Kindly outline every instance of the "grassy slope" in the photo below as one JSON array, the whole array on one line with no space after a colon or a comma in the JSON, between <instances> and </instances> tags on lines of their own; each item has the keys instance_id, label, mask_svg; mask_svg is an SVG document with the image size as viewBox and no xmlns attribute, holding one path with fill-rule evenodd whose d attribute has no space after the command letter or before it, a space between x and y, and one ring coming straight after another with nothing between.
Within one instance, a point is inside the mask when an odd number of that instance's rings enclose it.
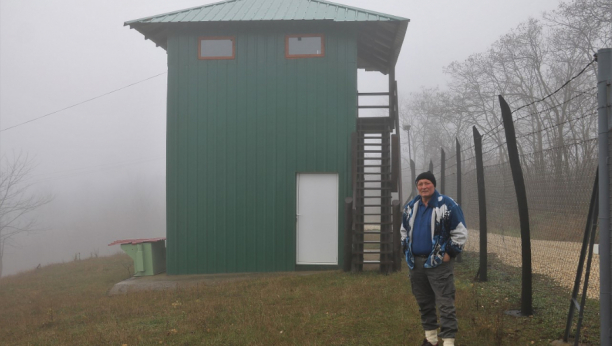
<instances>
[{"instance_id":1,"label":"grassy slope","mask_svg":"<svg viewBox=\"0 0 612 346\"><path fill-rule=\"evenodd\" d=\"M126 267L132 262L125 254L49 266L0 280L0 339L3 345L147 345L158 344L191 345L418 345L422 339L417 307L411 294L405 268L403 272L387 276L372 272L354 275L330 271L308 276L285 276L167 292L135 292L128 295L109 297L105 294L115 283L127 277ZM537 277L533 280L535 316L519 318L504 315L503 311L519 307L520 273L516 268L496 267L489 271L489 283L472 282L477 263L475 255L467 253L464 262L456 266L457 305L461 328L456 345L548 345L550 341L561 337L569 303L568 293ZM598 345L599 329L596 302L589 302L583 341Z\"/></svg>"}]
</instances>

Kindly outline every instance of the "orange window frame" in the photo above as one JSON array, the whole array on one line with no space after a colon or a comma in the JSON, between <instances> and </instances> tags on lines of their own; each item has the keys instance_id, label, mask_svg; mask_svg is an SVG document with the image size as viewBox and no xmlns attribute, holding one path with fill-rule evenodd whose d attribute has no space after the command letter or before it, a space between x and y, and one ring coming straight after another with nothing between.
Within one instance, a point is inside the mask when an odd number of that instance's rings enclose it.
<instances>
[{"instance_id":1,"label":"orange window frame","mask_svg":"<svg viewBox=\"0 0 612 346\"><path fill-rule=\"evenodd\" d=\"M311 58L312 57L325 57L325 34L294 34L292 35L285 35L285 57L288 59ZM289 55L289 38L295 38L298 37L321 37L321 54L311 54Z\"/></svg>"},{"instance_id":2,"label":"orange window frame","mask_svg":"<svg viewBox=\"0 0 612 346\"><path fill-rule=\"evenodd\" d=\"M231 60L235 59L236 47L236 40L235 36L207 36L203 37L198 37L198 60ZM203 40L232 40L232 55L230 56L206 57L204 57L200 54L202 53L201 49L201 45Z\"/></svg>"}]
</instances>

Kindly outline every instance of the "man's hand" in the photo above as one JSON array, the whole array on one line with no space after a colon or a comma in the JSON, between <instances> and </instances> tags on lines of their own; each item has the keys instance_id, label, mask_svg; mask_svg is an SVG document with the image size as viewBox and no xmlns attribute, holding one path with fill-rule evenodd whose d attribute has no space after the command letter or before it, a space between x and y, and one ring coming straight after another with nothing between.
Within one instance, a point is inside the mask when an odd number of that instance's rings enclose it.
<instances>
[{"instance_id":1,"label":"man's hand","mask_svg":"<svg viewBox=\"0 0 612 346\"><path fill-rule=\"evenodd\" d=\"M447 253L446 252L443 259L443 263L444 261L445 263L450 261L451 259L450 255Z\"/></svg>"}]
</instances>

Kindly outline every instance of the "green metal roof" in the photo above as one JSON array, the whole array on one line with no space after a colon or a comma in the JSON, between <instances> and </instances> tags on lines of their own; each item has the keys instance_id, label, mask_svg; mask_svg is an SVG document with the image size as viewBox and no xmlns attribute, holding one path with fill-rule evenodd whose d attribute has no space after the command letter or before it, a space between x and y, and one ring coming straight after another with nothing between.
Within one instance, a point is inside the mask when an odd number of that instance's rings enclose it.
<instances>
[{"instance_id":1,"label":"green metal roof","mask_svg":"<svg viewBox=\"0 0 612 346\"><path fill-rule=\"evenodd\" d=\"M395 64L405 35L409 19L330 2L321 0L229 0L128 21L124 24L138 31L161 47L166 48L167 30L168 26L183 23L270 21L330 21L342 23L347 22L360 23L359 47L365 53L360 55L360 67L369 70L376 70L387 74L389 64Z\"/></svg>"},{"instance_id":2,"label":"green metal roof","mask_svg":"<svg viewBox=\"0 0 612 346\"><path fill-rule=\"evenodd\" d=\"M132 25L136 23L169 23L238 21L299 20L331 20L340 22L355 21L408 21L408 19L400 17L379 13L358 8L320 0L229 0L143 18L126 22L125 25Z\"/></svg>"}]
</instances>

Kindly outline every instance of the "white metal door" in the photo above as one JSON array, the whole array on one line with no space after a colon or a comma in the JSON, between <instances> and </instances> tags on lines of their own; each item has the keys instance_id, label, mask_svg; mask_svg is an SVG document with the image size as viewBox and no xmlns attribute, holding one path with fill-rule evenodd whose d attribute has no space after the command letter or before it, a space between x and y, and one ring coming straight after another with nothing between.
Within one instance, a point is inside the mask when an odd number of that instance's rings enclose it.
<instances>
[{"instance_id":1,"label":"white metal door","mask_svg":"<svg viewBox=\"0 0 612 346\"><path fill-rule=\"evenodd\" d=\"M297 204L296 208L297 252L297 264L338 265L338 174L305 174L299 173L297 177Z\"/></svg>"}]
</instances>

